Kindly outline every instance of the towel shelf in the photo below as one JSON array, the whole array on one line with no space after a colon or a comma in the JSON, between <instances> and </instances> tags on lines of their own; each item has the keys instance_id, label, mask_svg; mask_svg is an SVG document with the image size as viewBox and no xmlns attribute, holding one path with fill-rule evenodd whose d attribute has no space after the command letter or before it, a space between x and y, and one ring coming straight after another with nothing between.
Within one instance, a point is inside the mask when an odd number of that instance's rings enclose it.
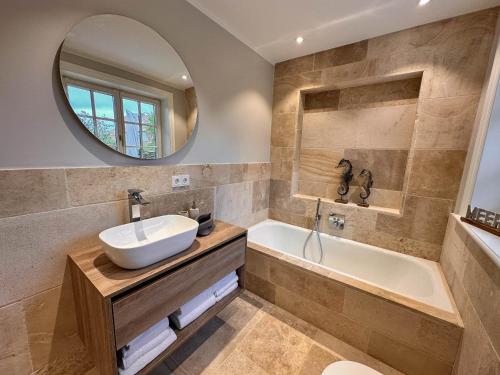
<instances>
[{"instance_id":1,"label":"towel shelf","mask_svg":"<svg viewBox=\"0 0 500 375\"><path fill-rule=\"evenodd\" d=\"M184 343L237 296L244 286L243 272L247 238L245 229L217 221L216 228L209 236L197 239L191 248L171 258L139 270L124 270L110 262L99 247L69 255L69 264L72 278L79 332L81 338L91 354L101 375L117 375L117 364L116 351L144 331L233 270L237 269L239 276L239 288L221 300L184 329L176 331L177 339L174 343L142 370L138 374L147 374Z\"/></svg>"}]
</instances>

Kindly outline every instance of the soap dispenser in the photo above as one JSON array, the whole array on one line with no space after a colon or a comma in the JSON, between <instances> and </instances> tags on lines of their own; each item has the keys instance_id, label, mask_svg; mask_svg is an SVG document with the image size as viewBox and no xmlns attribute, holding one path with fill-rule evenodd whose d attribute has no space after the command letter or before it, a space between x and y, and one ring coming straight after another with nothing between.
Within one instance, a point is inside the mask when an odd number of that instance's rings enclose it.
<instances>
[{"instance_id":1,"label":"soap dispenser","mask_svg":"<svg viewBox=\"0 0 500 375\"><path fill-rule=\"evenodd\" d=\"M198 207L196 207L196 203L193 199L193 203L192 206L189 210L189 217L192 219L196 220L198 217L200 212Z\"/></svg>"}]
</instances>

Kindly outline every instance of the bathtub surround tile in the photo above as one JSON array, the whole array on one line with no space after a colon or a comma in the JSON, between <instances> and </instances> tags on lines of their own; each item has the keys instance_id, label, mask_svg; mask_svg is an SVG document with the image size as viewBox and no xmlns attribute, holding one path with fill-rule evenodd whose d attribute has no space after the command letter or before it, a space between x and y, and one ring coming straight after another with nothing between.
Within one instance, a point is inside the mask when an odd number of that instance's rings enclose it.
<instances>
[{"instance_id":1,"label":"bathtub surround tile","mask_svg":"<svg viewBox=\"0 0 500 375\"><path fill-rule=\"evenodd\" d=\"M314 70L321 70L331 67L338 66L360 61L366 58L368 42L367 40L355 43L324 51L314 54Z\"/></svg>"},{"instance_id":2,"label":"bathtub surround tile","mask_svg":"<svg viewBox=\"0 0 500 375\"><path fill-rule=\"evenodd\" d=\"M275 285L265 279L258 276L250 272L246 272L245 277L245 288L250 291L258 295L271 303L275 303L276 299L275 297L276 295Z\"/></svg>"},{"instance_id":3,"label":"bathtub surround tile","mask_svg":"<svg viewBox=\"0 0 500 375\"><path fill-rule=\"evenodd\" d=\"M500 359L498 355L500 347L500 331L498 325L498 313L500 306L500 272L498 268L477 244L477 240L469 235L465 230L466 224L461 223L457 215L450 215L446 237L441 258L444 273L464 322L464 333L462 343L455 367L454 373L458 375L473 374L497 374L500 370Z\"/></svg>"},{"instance_id":4,"label":"bathtub surround tile","mask_svg":"<svg viewBox=\"0 0 500 375\"><path fill-rule=\"evenodd\" d=\"M455 199L458 193L459 188L466 155L466 151L453 150L416 150L413 156L412 169L410 173L410 177L408 189L408 193L422 196L449 199Z\"/></svg>"},{"instance_id":5,"label":"bathtub surround tile","mask_svg":"<svg viewBox=\"0 0 500 375\"><path fill-rule=\"evenodd\" d=\"M318 112L335 111L339 109L340 90L330 90L316 93L308 93L304 94L304 111L309 112Z\"/></svg>"},{"instance_id":6,"label":"bathtub surround tile","mask_svg":"<svg viewBox=\"0 0 500 375\"><path fill-rule=\"evenodd\" d=\"M28 342L28 337L25 324L22 303L15 303L0 308L0 328L2 333L0 336L0 373L5 374L15 374L26 375L32 372L31 360Z\"/></svg>"},{"instance_id":7,"label":"bathtub surround tile","mask_svg":"<svg viewBox=\"0 0 500 375\"><path fill-rule=\"evenodd\" d=\"M294 147L295 143L295 137L297 117L296 113L288 113L284 114L274 114L272 120L271 145L281 147Z\"/></svg>"},{"instance_id":8,"label":"bathtub surround tile","mask_svg":"<svg viewBox=\"0 0 500 375\"><path fill-rule=\"evenodd\" d=\"M252 184L252 214L257 212L268 208L269 206L270 182L270 180L262 180L258 181L254 181Z\"/></svg>"},{"instance_id":9,"label":"bathtub surround tile","mask_svg":"<svg viewBox=\"0 0 500 375\"><path fill-rule=\"evenodd\" d=\"M447 98L427 99L421 100L419 104L419 116L416 125L416 143L415 147L418 149L445 149L462 150L467 151L474 123L479 101L479 95L468 96Z\"/></svg>"},{"instance_id":10,"label":"bathtub surround tile","mask_svg":"<svg viewBox=\"0 0 500 375\"><path fill-rule=\"evenodd\" d=\"M64 169L39 169L37 170L6 170L0 171L0 190L2 193L2 203L0 206L0 218L22 215L32 213L48 211L68 207Z\"/></svg>"}]
</instances>

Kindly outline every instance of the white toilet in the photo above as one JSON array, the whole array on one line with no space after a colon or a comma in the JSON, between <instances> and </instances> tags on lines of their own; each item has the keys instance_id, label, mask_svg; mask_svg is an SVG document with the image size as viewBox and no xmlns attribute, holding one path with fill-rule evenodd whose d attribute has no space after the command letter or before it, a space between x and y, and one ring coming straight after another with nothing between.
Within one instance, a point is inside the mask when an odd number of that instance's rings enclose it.
<instances>
[{"instance_id":1,"label":"white toilet","mask_svg":"<svg viewBox=\"0 0 500 375\"><path fill-rule=\"evenodd\" d=\"M322 375L384 375L379 372L369 367L359 363L351 361L342 360L333 363L329 365L323 370Z\"/></svg>"}]
</instances>

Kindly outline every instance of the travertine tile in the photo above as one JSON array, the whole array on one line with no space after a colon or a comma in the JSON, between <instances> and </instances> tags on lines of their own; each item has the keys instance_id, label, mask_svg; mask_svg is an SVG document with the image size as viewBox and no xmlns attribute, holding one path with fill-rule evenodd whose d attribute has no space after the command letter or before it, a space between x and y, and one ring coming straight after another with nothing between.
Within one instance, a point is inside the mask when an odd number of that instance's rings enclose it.
<instances>
[{"instance_id":1,"label":"travertine tile","mask_svg":"<svg viewBox=\"0 0 500 375\"><path fill-rule=\"evenodd\" d=\"M240 348L245 354L249 358L260 366L269 373L276 374L289 374L298 373L312 345L311 339L295 330L286 324L275 318L269 315L265 315L262 319L250 333L245 337L241 343Z\"/></svg>"},{"instance_id":2,"label":"travertine tile","mask_svg":"<svg viewBox=\"0 0 500 375\"><path fill-rule=\"evenodd\" d=\"M275 78L277 78L289 75L293 75L301 73L308 72L313 70L314 54L305 56L277 63L275 66Z\"/></svg>"},{"instance_id":3,"label":"travertine tile","mask_svg":"<svg viewBox=\"0 0 500 375\"><path fill-rule=\"evenodd\" d=\"M351 110L355 109L379 107L410 104L416 103L420 89L421 77L413 78L394 81L361 86L345 88L340 90L340 97L339 110Z\"/></svg>"},{"instance_id":4,"label":"travertine tile","mask_svg":"<svg viewBox=\"0 0 500 375\"><path fill-rule=\"evenodd\" d=\"M275 285L268 281L252 273L247 271L245 274L245 288L251 292L259 296L272 303L276 302L275 301Z\"/></svg>"},{"instance_id":5,"label":"travertine tile","mask_svg":"<svg viewBox=\"0 0 500 375\"><path fill-rule=\"evenodd\" d=\"M352 185L360 184L357 178L363 169L371 170L374 182L373 187L376 188L401 191L403 186L404 177L408 158L408 151L404 150L387 150L365 149L349 149L344 150L344 158L349 159L353 166L353 173L356 178L353 178Z\"/></svg>"},{"instance_id":6,"label":"travertine tile","mask_svg":"<svg viewBox=\"0 0 500 375\"><path fill-rule=\"evenodd\" d=\"M366 328L354 322L344 315L336 313L313 301L305 298L282 287L276 287L275 293L276 305L288 311L294 315L304 320L329 333L347 343L361 350L366 351L370 335L370 331Z\"/></svg>"},{"instance_id":7,"label":"travertine tile","mask_svg":"<svg viewBox=\"0 0 500 375\"><path fill-rule=\"evenodd\" d=\"M145 217L154 217L169 214L176 214L180 211L188 210L192 206L193 202L196 202L196 206L200 209L200 214L214 212L214 204L215 188L206 188L202 189L195 189L154 196L144 196L151 203L144 207L143 210Z\"/></svg>"},{"instance_id":8,"label":"travertine tile","mask_svg":"<svg viewBox=\"0 0 500 375\"><path fill-rule=\"evenodd\" d=\"M363 60L366 56L368 43L367 40L355 43L316 53L314 56L314 69L319 70L327 68L351 63Z\"/></svg>"},{"instance_id":9,"label":"travertine tile","mask_svg":"<svg viewBox=\"0 0 500 375\"><path fill-rule=\"evenodd\" d=\"M330 90L328 91L323 91L316 93L306 93L304 96L304 111L313 111L311 112L320 111L331 111L338 110L339 106L339 97L340 93L339 90Z\"/></svg>"},{"instance_id":10,"label":"travertine tile","mask_svg":"<svg viewBox=\"0 0 500 375\"><path fill-rule=\"evenodd\" d=\"M231 223L238 223L240 219L250 216L252 213L252 182L243 182L243 183L223 185L216 187L215 202L215 218Z\"/></svg>"},{"instance_id":11,"label":"travertine tile","mask_svg":"<svg viewBox=\"0 0 500 375\"><path fill-rule=\"evenodd\" d=\"M457 150L416 150L413 156L412 166L408 188L408 193L428 197L451 199L455 199L458 193L459 188L466 156L466 152Z\"/></svg>"},{"instance_id":12,"label":"travertine tile","mask_svg":"<svg viewBox=\"0 0 500 375\"><path fill-rule=\"evenodd\" d=\"M453 206L453 202L448 200L419 197L410 195L406 198L403 217L400 218L383 214L379 214L377 218L376 230L390 234L397 237L407 237L414 240L427 242L438 245L442 244L449 214L452 210Z\"/></svg>"},{"instance_id":13,"label":"travertine tile","mask_svg":"<svg viewBox=\"0 0 500 375\"><path fill-rule=\"evenodd\" d=\"M24 302L25 317L29 340L33 369L53 374L57 373L74 374L82 374L93 367L92 361L79 338L77 332L77 327L69 276L63 286L54 288L31 297Z\"/></svg>"},{"instance_id":14,"label":"travertine tile","mask_svg":"<svg viewBox=\"0 0 500 375\"><path fill-rule=\"evenodd\" d=\"M343 152L325 148L301 148L300 165L300 178L312 182L319 182L337 185L340 183L340 176L343 169L336 168L339 162L342 158L342 153Z\"/></svg>"},{"instance_id":15,"label":"travertine tile","mask_svg":"<svg viewBox=\"0 0 500 375\"><path fill-rule=\"evenodd\" d=\"M171 192L171 183L172 167L168 166L154 167L142 167L116 167L94 168L74 168L66 169L66 176L67 180L69 201L72 206L78 206L127 199L128 195L127 190L132 188L143 189L146 194L153 195Z\"/></svg>"},{"instance_id":16,"label":"travertine tile","mask_svg":"<svg viewBox=\"0 0 500 375\"><path fill-rule=\"evenodd\" d=\"M329 111L327 112L308 112L304 114L303 118L301 144L302 148L319 148L342 149L353 145L356 139L357 119L357 112L351 111Z\"/></svg>"},{"instance_id":17,"label":"travertine tile","mask_svg":"<svg viewBox=\"0 0 500 375\"><path fill-rule=\"evenodd\" d=\"M0 232L2 236L0 243L0 258L4 261L0 262L0 306L44 290L61 285L66 264L66 254L72 251L98 245L98 235L101 231L110 227L122 224L128 221L128 211L126 201L112 203L100 204L27 215L13 218L0 219ZM19 275L27 275L31 277L19 278ZM14 284L11 280L18 280Z\"/></svg>"},{"instance_id":18,"label":"travertine tile","mask_svg":"<svg viewBox=\"0 0 500 375\"><path fill-rule=\"evenodd\" d=\"M373 332L371 336L370 342L368 350L368 354L409 375L420 375L424 374L437 375L442 375L451 374L452 369L452 365L433 359L428 353L416 350L400 342L395 341L377 332Z\"/></svg>"},{"instance_id":19,"label":"travertine tile","mask_svg":"<svg viewBox=\"0 0 500 375\"><path fill-rule=\"evenodd\" d=\"M416 127L416 134L415 147L425 149L444 149L467 150L478 106L479 98L477 95L459 97L431 99L424 99L419 104L419 110L418 121Z\"/></svg>"},{"instance_id":20,"label":"travertine tile","mask_svg":"<svg viewBox=\"0 0 500 375\"><path fill-rule=\"evenodd\" d=\"M288 147L294 147L295 143L295 135L297 118L297 114L293 113L287 113L283 114L274 114L273 116L271 134L271 146Z\"/></svg>"},{"instance_id":21,"label":"travertine tile","mask_svg":"<svg viewBox=\"0 0 500 375\"><path fill-rule=\"evenodd\" d=\"M257 212L269 208L270 180L261 180L252 182L252 214Z\"/></svg>"},{"instance_id":22,"label":"travertine tile","mask_svg":"<svg viewBox=\"0 0 500 375\"><path fill-rule=\"evenodd\" d=\"M224 375L244 374L253 375L266 375L269 373L264 370L255 362L250 359L243 353L240 350L236 349L229 356L217 369L217 374Z\"/></svg>"},{"instance_id":23,"label":"travertine tile","mask_svg":"<svg viewBox=\"0 0 500 375\"><path fill-rule=\"evenodd\" d=\"M0 190L2 193L2 203L0 206L0 218L53 210L68 207L64 169L35 169L33 170L4 170L0 171Z\"/></svg>"},{"instance_id":24,"label":"travertine tile","mask_svg":"<svg viewBox=\"0 0 500 375\"><path fill-rule=\"evenodd\" d=\"M0 308L0 327L1 331L0 340L0 373L5 374L13 374L26 375L30 374L32 370L31 361L28 343L28 338L25 323L22 303L14 303Z\"/></svg>"},{"instance_id":25,"label":"travertine tile","mask_svg":"<svg viewBox=\"0 0 500 375\"><path fill-rule=\"evenodd\" d=\"M328 365L341 359L334 354L315 344L313 344L308 353L300 370L299 375L321 375L323 371Z\"/></svg>"}]
</instances>

